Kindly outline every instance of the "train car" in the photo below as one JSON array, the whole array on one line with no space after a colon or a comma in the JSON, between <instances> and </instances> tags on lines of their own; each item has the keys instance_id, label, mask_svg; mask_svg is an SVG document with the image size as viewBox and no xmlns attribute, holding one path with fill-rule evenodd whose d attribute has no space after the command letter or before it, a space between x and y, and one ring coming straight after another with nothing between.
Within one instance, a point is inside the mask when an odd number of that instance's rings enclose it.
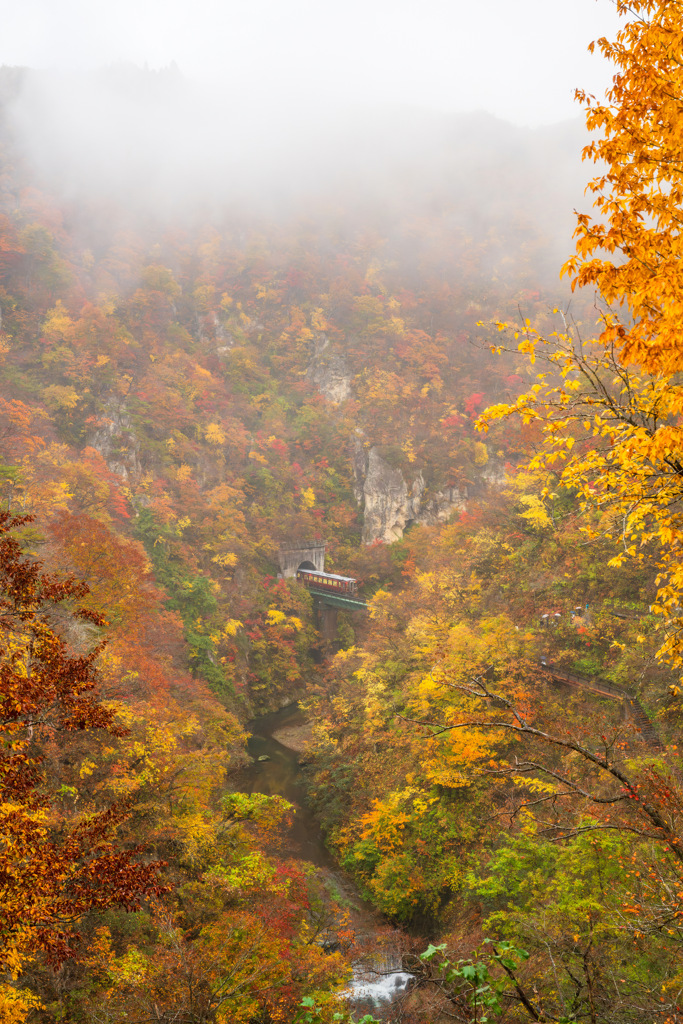
<instances>
[{"instance_id":1,"label":"train car","mask_svg":"<svg viewBox=\"0 0 683 1024\"><path fill-rule=\"evenodd\" d=\"M357 594L358 583L356 579L335 574L323 573L306 569L299 569L295 577L307 587L344 595L352 596Z\"/></svg>"}]
</instances>

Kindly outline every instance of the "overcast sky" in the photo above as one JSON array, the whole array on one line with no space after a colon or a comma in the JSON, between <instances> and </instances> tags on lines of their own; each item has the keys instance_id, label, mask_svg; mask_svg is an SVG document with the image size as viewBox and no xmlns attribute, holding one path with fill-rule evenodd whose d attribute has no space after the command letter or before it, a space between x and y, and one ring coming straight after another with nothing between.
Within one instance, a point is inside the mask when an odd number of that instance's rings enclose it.
<instances>
[{"instance_id":1,"label":"overcast sky","mask_svg":"<svg viewBox=\"0 0 683 1024\"><path fill-rule=\"evenodd\" d=\"M600 57L587 54L587 44L601 35L613 37L618 21L612 0L335 0L153 0L0 0L0 64L50 68L93 68L124 60L160 69L175 60L185 77L220 81L234 97L267 105L270 97L310 95L370 103L391 101L452 111L485 110L521 125L546 124L580 114L572 93L579 86L602 95L612 75Z\"/></svg>"}]
</instances>

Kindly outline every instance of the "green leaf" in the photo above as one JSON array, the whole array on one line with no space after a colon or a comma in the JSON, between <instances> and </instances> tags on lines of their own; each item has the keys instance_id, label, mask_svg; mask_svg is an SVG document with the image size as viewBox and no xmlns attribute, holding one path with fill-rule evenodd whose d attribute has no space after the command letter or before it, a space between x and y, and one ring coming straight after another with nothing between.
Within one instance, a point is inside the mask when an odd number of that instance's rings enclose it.
<instances>
[{"instance_id":1,"label":"green leaf","mask_svg":"<svg viewBox=\"0 0 683 1024\"><path fill-rule=\"evenodd\" d=\"M432 944L430 944L425 952L420 955L420 959L427 961L432 960L437 953L443 953L446 948L446 944L444 943L436 947Z\"/></svg>"}]
</instances>

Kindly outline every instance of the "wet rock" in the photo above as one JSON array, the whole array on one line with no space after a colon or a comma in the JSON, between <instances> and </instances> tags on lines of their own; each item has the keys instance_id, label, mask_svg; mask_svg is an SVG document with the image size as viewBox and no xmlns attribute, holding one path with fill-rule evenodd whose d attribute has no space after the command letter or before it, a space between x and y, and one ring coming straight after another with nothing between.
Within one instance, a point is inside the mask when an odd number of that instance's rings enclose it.
<instances>
[{"instance_id":1,"label":"wet rock","mask_svg":"<svg viewBox=\"0 0 683 1024\"><path fill-rule=\"evenodd\" d=\"M306 753L306 749L313 739L313 727L311 723L307 722L298 722L284 726L274 731L272 735L280 744L302 755Z\"/></svg>"}]
</instances>

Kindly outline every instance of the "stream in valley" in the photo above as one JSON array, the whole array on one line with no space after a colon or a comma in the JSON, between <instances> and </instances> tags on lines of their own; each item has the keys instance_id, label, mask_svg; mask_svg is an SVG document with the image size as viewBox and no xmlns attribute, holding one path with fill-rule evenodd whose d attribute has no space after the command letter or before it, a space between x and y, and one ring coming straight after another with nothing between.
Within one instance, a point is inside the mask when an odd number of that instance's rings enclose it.
<instances>
[{"instance_id":1,"label":"stream in valley","mask_svg":"<svg viewBox=\"0 0 683 1024\"><path fill-rule=\"evenodd\" d=\"M303 755L279 740L276 736L300 746L300 737L305 731L305 717L296 704L260 717L248 723L247 728L251 734L247 748L253 764L243 770L236 781L242 792L282 796L296 807L293 822L285 837L283 855L307 861L319 868L330 884L330 888L340 895L349 910L353 926L357 933L372 939L386 928L377 914L361 897L352 881L345 875L325 845L319 823L307 805L305 789L302 783L300 761ZM359 959L348 993L357 1009L371 1009L376 1016L381 1014L382 1005L387 1007L408 989L412 976L403 970L397 942L396 949L386 948L382 953Z\"/></svg>"},{"instance_id":2,"label":"stream in valley","mask_svg":"<svg viewBox=\"0 0 683 1024\"><path fill-rule=\"evenodd\" d=\"M305 790L301 782L300 753L280 742L273 734L283 731L289 731L305 724L305 717L297 705L291 705L278 711L260 717L248 723L247 728L251 735L246 748L254 763L240 774L240 788L247 792L281 796L297 807L293 823L286 836L286 855L307 861L330 871L338 871L336 862L325 846L319 824L307 805ZM260 761L261 756L269 759L265 761Z\"/></svg>"}]
</instances>

